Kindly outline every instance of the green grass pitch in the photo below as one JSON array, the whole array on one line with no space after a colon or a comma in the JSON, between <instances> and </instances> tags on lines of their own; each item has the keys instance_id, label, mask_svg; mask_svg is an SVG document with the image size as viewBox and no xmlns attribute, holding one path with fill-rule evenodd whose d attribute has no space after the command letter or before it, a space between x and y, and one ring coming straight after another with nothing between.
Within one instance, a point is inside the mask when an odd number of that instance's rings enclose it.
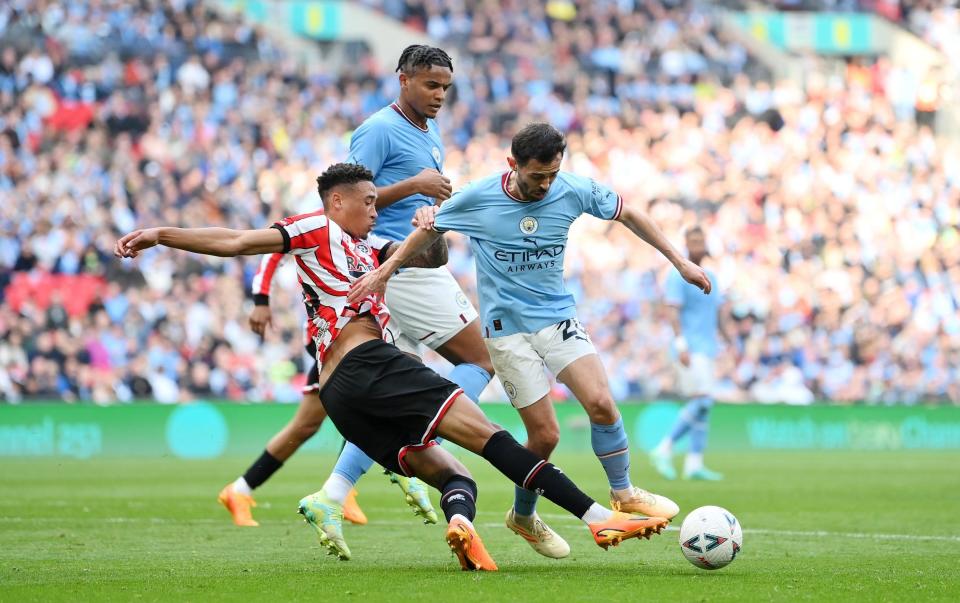
<instances>
[{"instance_id":1,"label":"green grass pitch","mask_svg":"<svg viewBox=\"0 0 960 603\"><path fill-rule=\"evenodd\" d=\"M675 529L649 541L631 541L605 552L594 545L586 529L550 503L541 502L540 513L572 544L572 555L561 562L540 557L502 525L513 487L480 460L462 453L480 485L478 527L501 571L487 574L463 573L443 542L443 528L419 524L401 501L398 488L373 471L361 483L359 500L371 524L344 528L355 559L341 563L321 552L309 527L294 512L298 499L320 487L334 459L306 453L295 457L257 492L259 528L235 528L215 500L220 487L243 470L251 459L231 458L207 462L165 459L5 460L0 478L0 601L197 601L220 600L267 601L572 601L953 600L960 597L960 456L954 453L764 453L713 455L708 460L729 477L722 483L665 482L652 476L643 455L635 451L632 474L639 484L675 498L684 512L705 504L723 505L734 512L744 526L744 549L733 565L713 573L697 569L681 558ZM554 459L591 495L605 500L605 479L595 457L566 455Z\"/></svg>"}]
</instances>

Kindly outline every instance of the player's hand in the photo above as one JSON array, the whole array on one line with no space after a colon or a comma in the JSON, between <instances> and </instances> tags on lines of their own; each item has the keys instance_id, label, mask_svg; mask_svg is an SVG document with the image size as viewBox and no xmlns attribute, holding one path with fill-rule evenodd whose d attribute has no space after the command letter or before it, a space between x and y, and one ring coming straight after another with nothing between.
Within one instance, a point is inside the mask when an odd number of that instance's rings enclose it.
<instances>
[{"instance_id":1,"label":"player's hand","mask_svg":"<svg viewBox=\"0 0 960 603\"><path fill-rule=\"evenodd\" d=\"M433 230L436 214L439 209L438 206L425 205L418 208L411 223L414 227L419 229L429 231Z\"/></svg>"},{"instance_id":2,"label":"player's hand","mask_svg":"<svg viewBox=\"0 0 960 603\"><path fill-rule=\"evenodd\" d=\"M159 229L155 228L148 229L140 229L125 235L117 241L114 252L114 256L122 258L134 258L138 256L140 251L157 245L159 241Z\"/></svg>"},{"instance_id":3,"label":"player's hand","mask_svg":"<svg viewBox=\"0 0 960 603\"><path fill-rule=\"evenodd\" d=\"M435 199L438 205L447 199L452 195L452 186L450 180L434 168L426 168L414 177L414 182L417 192L425 196Z\"/></svg>"},{"instance_id":4,"label":"player's hand","mask_svg":"<svg viewBox=\"0 0 960 603\"><path fill-rule=\"evenodd\" d=\"M259 336L264 337L267 329L272 326L272 314L269 305L256 305L249 317L249 326Z\"/></svg>"},{"instance_id":5,"label":"player's hand","mask_svg":"<svg viewBox=\"0 0 960 603\"><path fill-rule=\"evenodd\" d=\"M689 260L684 259L677 268L684 280L702 290L704 294L709 294L712 289L712 285L705 271L700 267Z\"/></svg>"},{"instance_id":6,"label":"player's hand","mask_svg":"<svg viewBox=\"0 0 960 603\"><path fill-rule=\"evenodd\" d=\"M350 304L354 304L360 301L369 295L374 294L382 296L385 292L386 284L390 276L386 271L381 268L377 268L361 277L352 284L346 301Z\"/></svg>"},{"instance_id":7,"label":"player's hand","mask_svg":"<svg viewBox=\"0 0 960 603\"><path fill-rule=\"evenodd\" d=\"M679 360L681 364L685 367L689 367L691 363L691 359L689 351L684 351L679 354Z\"/></svg>"}]
</instances>

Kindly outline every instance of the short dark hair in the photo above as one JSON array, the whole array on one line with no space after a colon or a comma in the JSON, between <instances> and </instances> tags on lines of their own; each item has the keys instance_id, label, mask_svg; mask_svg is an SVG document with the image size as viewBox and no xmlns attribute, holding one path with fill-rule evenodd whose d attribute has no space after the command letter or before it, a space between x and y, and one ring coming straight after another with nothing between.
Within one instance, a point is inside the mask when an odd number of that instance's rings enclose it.
<instances>
[{"instance_id":1,"label":"short dark hair","mask_svg":"<svg viewBox=\"0 0 960 603\"><path fill-rule=\"evenodd\" d=\"M374 177L372 173L362 165L354 163L348 163L343 162L330 165L317 179L317 189L322 201L326 202L326 197L330 190L339 185L352 185L360 182L373 181Z\"/></svg>"},{"instance_id":2,"label":"short dark hair","mask_svg":"<svg viewBox=\"0 0 960 603\"><path fill-rule=\"evenodd\" d=\"M564 153L566 148L566 141L564 135L549 123L537 122L525 126L513 137L511 147L511 154L521 167L534 158L543 163L548 163Z\"/></svg>"},{"instance_id":3,"label":"short dark hair","mask_svg":"<svg viewBox=\"0 0 960 603\"><path fill-rule=\"evenodd\" d=\"M439 48L426 45L410 45L404 49L398 61L397 67L395 71L407 74L412 74L419 68L429 68L434 65L442 67L446 67L453 71L452 58L443 50Z\"/></svg>"},{"instance_id":4,"label":"short dark hair","mask_svg":"<svg viewBox=\"0 0 960 603\"><path fill-rule=\"evenodd\" d=\"M694 225L687 228L684 233L685 237L688 237L696 235L705 236L705 232L700 225Z\"/></svg>"}]
</instances>

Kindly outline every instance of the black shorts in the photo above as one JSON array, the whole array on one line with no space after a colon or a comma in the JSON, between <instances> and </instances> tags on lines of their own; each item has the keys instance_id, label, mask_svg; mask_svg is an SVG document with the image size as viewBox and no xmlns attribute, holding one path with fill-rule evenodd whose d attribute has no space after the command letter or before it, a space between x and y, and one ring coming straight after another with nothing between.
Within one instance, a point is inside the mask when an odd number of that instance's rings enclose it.
<instances>
[{"instance_id":1,"label":"black shorts","mask_svg":"<svg viewBox=\"0 0 960 603\"><path fill-rule=\"evenodd\" d=\"M307 393L315 391L319 389L319 365L317 361L317 349L315 343L311 338L305 346L306 351L312 359L312 366L307 375L307 379L302 391L303 393Z\"/></svg>"},{"instance_id":2,"label":"black shorts","mask_svg":"<svg viewBox=\"0 0 960 603\"><path fill-rule=\"evenodd\" d=\"M403 458L407 452L423 449L436 444L434 440L437 425L462 390L456 385L393 346L381 340L371 340L356 347L345 356L320 391L320 397L328 415L344 438L357 446L375 461L393 472L410 475Z\"/></svg>"}]
</instances>

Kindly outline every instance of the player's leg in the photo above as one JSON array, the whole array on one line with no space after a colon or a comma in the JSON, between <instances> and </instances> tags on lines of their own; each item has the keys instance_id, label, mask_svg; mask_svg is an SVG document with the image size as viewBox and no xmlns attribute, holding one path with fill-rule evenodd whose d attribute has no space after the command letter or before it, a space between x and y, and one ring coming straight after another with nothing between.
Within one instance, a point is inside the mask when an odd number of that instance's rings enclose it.
<instances>
[{"instance_id":1,"label":"player's leg","mask_svg":"<svg viewBox=\"0 0 960 603\"><path fill-rule=\"evenodd\" d=\"M690 420L689 427L690 443L684 466L684 477L688 479L717 481L722 479L723 475L707 468L704 464L703 457L706 447L709 430L709 415L714 403L712 396L714 368L712 359L701 354L692 354L691 359L691 366L693 370L699 377L696 381L697 396L688 403Z\"/></svg>"},{"instance_id":2,"label":"player's leg","mask_svg":"<svg viewBox=\"0 0 960 603\"><path fill-rule=\"evenodd\" d=\"M522 333L484 340L511 404L517 409L524 424L527 434L526 448L542 459L549 459L559 440L559 425L551 402L547 396L551 386L544 373L543 361L530 344L530 335ZM537 552L550 558L563 558L569 554L569 546L560 535L553 531L536 513L536 504L538 496L534 491L518 485L515 489L514 505L507 513L505 521L508 528L521 537Z\"/></svg>"},{"instance_id":3,"label":"player's leg","mask_svg":"<svg viewBox=\"0 0 960 603\"><path fill-rule=\"evenodd\" d=\"M558 380L568 387L584 408L591 422L591 442L593 449L607 476L611 491L611 503L615 508L629 512L672 519L679 511L679 507L671 500L631 485L629 474L630 461L629 444L621 416L611 394L605 370L594 348L576 319L558 324L556 329L549 328L538 332L536 344L547 365L557 376Z\"/></svg>"},{"instance_id":4,"label":"player's leg","mask_svg":"<svg viewBox=\"0 0 960 603\"><path fill-rule=\"evenodd\" d=\"M510 434L490 422L477 405L461 394L455 398L445 410L441 409L441 418L436 429L437 433L470 451L483 457L518 486L543 493L546 498L580 519L591 529L596 543L605 548L628 538L647 537L654 532L658 532L669 523L665 517L638 517L612 511L598 504L575 485L561 470L518 443Z\"/></svg>"},{"instance_id":5,"label":"player's leg","mask_svg":"<svg viewBox=\"0 0 960 603\"><path fill-rule=\"evenodd\" d=\"M493 376L494 369L481 336L477 312L462 291L453 276L445 266L436 269L416 268L406 269L389 281L386 292L386 302L401 332L412 341L433 349L455 366L448 378L460 386L472 400L477 400ZM423 299L430 299L429 311L425 311Z\"/></svg>"},{"instance_id":6,"label":"player's leg","mask_svg":"<svg viewBox=\"0 0 960 603\"><path fill-rule=\"evenodd\" d=\"M404 455L403 460L407 470L441 492L440 504L448 524L446 538L448 545L457 557L463 570L483 570L492 571L497 569L496 564L487 552L473 524L476 513L477 486L469 472L462 464L447 451L435 445L416 446Z\"/></svg>"},{"instance_id":7,"label":"player's leg","mask_svg":"<svg viewBox=\"0 0 960 603\"><path fill-rule=\"evenodd\" d=\"M350 501L350 493L355 491L355 486L360 479L372 466L374 461L357 446L347 441L341 451L330 475L324 485L323 490L331 501L344 506L344 518L349 519L348 513ZM397 484L403 492L405 502L412 508L415 515L423 518L425 524L437 523L437 515L430 500L427 487L419 479L406 477L387 470L391 482ZM417 344L394 327L388 329L386 338L399 349L416 357Z\"/></svg>"},{"instance_id":8,"label":"player's leg","mask_svg":"<svg viewBox=\"0 0 960 603\"><path fill-rule=\"evenodd\" d=\"M695 384L699 377L693 369L692 363L685 365L676 360L675 367L677 382L677 391L688 400L667 434L649 454L650 461L656 471L667 480L674 480L678 476L673 464L673 449L677 442L687 434L693 424L698 413L699 403L698 389Z\"/></svg>"},{"instance_id":9,"label":"player's leg","mask_svg":"<svg viewBox=\"0 0 960 603\"><path fill-rule=\"evenodd\" d=\"M434 349L454 366L449 376L450 380L459 385L472 400L479 400L480 396L494 375L495 371L481 336L479 321L475 319L461 329L449 339Z\"/></svg>"},{"instance_id":10,"label":"player's leg","mask_svg":"<svg viewBox=\"0 0 960 603\"><path fill-rule=\"evenodd\" d=\"M252 517L251 507L257 506L251 492L269 479L298 448L318 431L327 414L319 398L317 387L317 368L315 364L304 390L302 399L293 418L268 442L263 452L250 466L243 475L223 488L218 497L219 502L230 512L237 526L255 526L259 525Z\"/></svg>"}]
</instances>

